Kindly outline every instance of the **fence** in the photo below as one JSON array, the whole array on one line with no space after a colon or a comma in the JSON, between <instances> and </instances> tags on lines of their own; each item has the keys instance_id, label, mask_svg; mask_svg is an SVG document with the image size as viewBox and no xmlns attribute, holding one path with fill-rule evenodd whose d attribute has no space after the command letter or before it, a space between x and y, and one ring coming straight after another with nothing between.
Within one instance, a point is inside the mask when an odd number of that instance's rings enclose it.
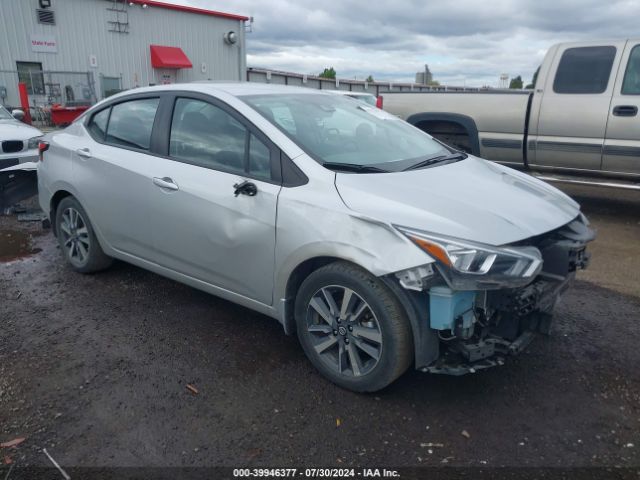
<instances>
[{"instance_id":1,"label":"fence","mask_svg":"<svg viewBox=\"0 0 640 480\"><path fill-rule=\"evenodd\" d=\"M246 80L251 82L302 86L309 88L333 90L344 90L370 93L377 96L386 92L414 91L419 92L438 91L471 92L485 90L477 87L451 86L434 86L412 83L380 82L368 82L359 80L339 79L328 79L310 75L256 68L247 68Z\"/></svg>"},{"instance_id":2,"label":"fence","mask_svg":"<svg viewBox=\"0 0 640 480\"><path fill-rule=\"evenodd\" d=\"M18 83L22 82L26 84L29 96L31 116L36 125L46 125L50 124L49 113L49 107L54 104L63 104L71 106L91 105L97 101L93 72L85 72L22 70L18 71L6 70L0 70L0 100L3 106L9 109L20 107L20 99L18 89Z\"/></svg>"}]
</instances>

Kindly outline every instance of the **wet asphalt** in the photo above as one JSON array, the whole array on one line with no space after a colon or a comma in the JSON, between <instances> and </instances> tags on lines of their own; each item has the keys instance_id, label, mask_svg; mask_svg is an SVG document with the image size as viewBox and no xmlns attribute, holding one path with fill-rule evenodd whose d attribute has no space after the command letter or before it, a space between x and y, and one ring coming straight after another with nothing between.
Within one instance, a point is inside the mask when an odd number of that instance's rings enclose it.
<instances>
[{"instance_id":1,"label":"wet asphalt","mask_svg":"<svg viewBox=\"0 0 640 480\"><path fill-rule=\"evenodd\" d=\"M49 465L43 447L64 466L411 466L431 466L640 467L640 193L568 187L563 190L579 200L598 231L591 268L582 273L557 310L552 336L537 339L522 355L497 368L462 377L437 376L410 371L381 393L363 395L344 391L320 377L305 358L295 338L285 336L278 322L233 304L121 262L99 275L78 275L65 267L53 236L35 224L20 223L13 217L0 217L0 443L25 437L17 447L0 448L0 473L8 465Z\"/></svg>"}]
</instances>

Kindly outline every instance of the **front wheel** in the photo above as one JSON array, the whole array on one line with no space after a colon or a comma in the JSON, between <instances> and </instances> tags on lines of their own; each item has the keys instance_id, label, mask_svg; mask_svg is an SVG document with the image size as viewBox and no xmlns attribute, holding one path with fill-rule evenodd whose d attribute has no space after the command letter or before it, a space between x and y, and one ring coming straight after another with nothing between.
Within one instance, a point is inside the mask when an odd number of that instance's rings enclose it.
<instances>
[{"instance_id":1,"label":"front wheel","mask_svg":"<svg viewBox=\"0 0 640 480\"><path fill-rule=\"evenodd\" d=\"M56 231L60 247L66 260L75 271L82 273L90 273L99 271L109 267L113 260L104 253L98 241L93 228L85 211L78 201L73 196L63 198L56 210Z\"/></svg>"},{"instance_id":2,"label":"front wheel","mask_svg":"<svg viewBox=\"0 0 640 480\"><path fill-rule=\"evenodd\" d=\"M322 374L333 382L346 389L363 392L371 392L384 388L406 371L412 360L412 339L410 326L403 308L393 294L381 281L364 270L346 262L337 262L325 266L312 273L302 284L296 298L295 312L298 337L307 357Z\"/></svg>"}]
</instances>

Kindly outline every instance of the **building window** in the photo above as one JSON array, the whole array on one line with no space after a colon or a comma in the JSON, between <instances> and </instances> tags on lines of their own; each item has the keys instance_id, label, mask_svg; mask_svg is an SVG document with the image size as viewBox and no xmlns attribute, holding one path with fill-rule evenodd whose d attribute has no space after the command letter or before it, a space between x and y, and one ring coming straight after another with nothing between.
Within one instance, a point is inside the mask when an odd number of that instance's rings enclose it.
<instances>
[{"instance_id":1,"label":"building window","mask_svg":"<svg viewBox=\"0 0 640 480\"><path fill-rule=\"evenodd\" d=\"M616 53L616 48L612 46L597 46L590 47L569 48L564 52L560 61L554 81L553 89L555 93L566 94L599 94L606 91Z\"/></svg>"},{"instance_id":2,"label":"building window","mask_svg":"<svg viewBox=\"0 0 640 480\"><path fill-rule=\"evenodd\" d=\"M106 98L122 91L121 81L121 77L114 77L102 76L101 80L102 98Z\"/></svg>"},{"instance_id":3,"label":"building window","mask_svg":"<svg viewBox=\"0 0 640 480\"><path fill-rule=\"evenodd\" d=\"M26 84L28 93L34 95L45 95L45 89L44 78L42 68L42 64L38 62L21 62L16 62L19 82Z\"/></svg>"}]
</instances>

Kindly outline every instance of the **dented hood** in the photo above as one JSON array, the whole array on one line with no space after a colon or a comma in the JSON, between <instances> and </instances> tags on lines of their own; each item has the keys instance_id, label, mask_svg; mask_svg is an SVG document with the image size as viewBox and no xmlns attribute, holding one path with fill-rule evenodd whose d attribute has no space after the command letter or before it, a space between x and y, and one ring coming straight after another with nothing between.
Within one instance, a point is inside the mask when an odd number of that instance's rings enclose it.
<instances>
[{"instance_id":1,"label":"dented hood","mask_svg":"<svg viewBox=\"0 0 640 480\"><path fill-rule=\"evenodd\" d=\"M500 165L473 157L461 161L429 168L395 173L366 174L336 173L336 187L346 205L356 212L393 224L492 245L502 245L518 241L556 229L574 219L579 213L579 205L557 189L528 175Z\"/></svg>"}]
</instances>

